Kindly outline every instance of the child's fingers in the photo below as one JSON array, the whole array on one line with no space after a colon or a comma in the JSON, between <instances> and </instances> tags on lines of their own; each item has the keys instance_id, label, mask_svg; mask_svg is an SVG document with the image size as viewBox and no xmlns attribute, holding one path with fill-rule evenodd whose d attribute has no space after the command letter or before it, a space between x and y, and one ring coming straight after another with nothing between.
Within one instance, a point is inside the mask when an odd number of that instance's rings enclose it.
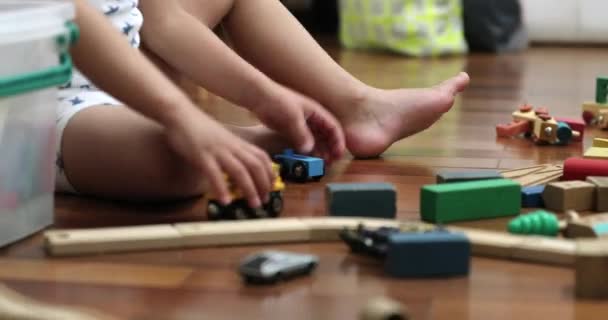
<instances>
[{"instance_id":1,"label":"child's fingers","mask_svg":"<svg viewBox=\"0 0 608 320\"><path fill-rule=\"evenodd\" d=\"M335 159L342 157L345 149L345 138L341 127L335 118L330 114L324 110L317 110L310 115L308 120L312 127L316 128L316 133L322 137L329 150L331 157Z\"/></svg>"},{"instance_id":2,"label":"child's fingers","mask_svg":"<svg viewBox=\"0 0 608 320\"><path fill-rule=\"evenodd\" d=\"M261 201L249 171L241 162L241 160L236 158L232 153L226 152L220 156L219 160L230 177L243 193L248 202L249 206L253 208L259 208L261 205Z\"/></svg>"},{"instance_id":3,"label":"child's fingers","mask_svg":"<svg viewBox=\"0 0 608 320\"><path fill-rule=\"evenodd\" d=\"M268 178L271 183L271 189L273 184L276 177L272 168L272 160L268 154L264 151L257 147L252 145L250 145L251 153L252 155L264 164L264 168L263 172L267 175Z\"/></svg>"},{"instance_id":4,"label":"child's fingers","mask_svg":"<svg viewBox=\"0 0 608 320\"><path fill-rule=\"evenodd\" d=\"M209 182L210 191L222 204L227 205L232 200L227 187L227 183L225 179L222 171L216 160L212 157L207 156L203 156L201 160L201 169L204 176L206 176Z\"/></svg>"},{"instance_id":5,"label":"child's fingers","mask_svg":"<svg viewBox=\"0 0 608 320\"><path fill-rule=\"evenodd\" d=\"M242 152L242 150L238 156L242 161L252 177L257 190L257 194L259 195L263 201L270 191L271 185L271 180L267 172L268 163L255 157L253 153L248 150Z\"/></svg>"}]
</instances>

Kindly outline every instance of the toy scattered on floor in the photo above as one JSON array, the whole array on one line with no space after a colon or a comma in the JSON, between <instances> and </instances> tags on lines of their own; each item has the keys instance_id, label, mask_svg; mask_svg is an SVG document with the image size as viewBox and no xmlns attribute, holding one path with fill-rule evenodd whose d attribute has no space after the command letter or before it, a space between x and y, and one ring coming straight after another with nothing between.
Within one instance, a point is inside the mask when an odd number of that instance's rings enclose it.
<instances>
[{"instance_id":1,"label":"toy scattered on floor","mask_svg":"<svg viewBox=\"0 0 608 320\"><path fill-rule=\"evenodd\" d=\"M608 298L608 272L605 271L608 270L608 241L586 240L578 240L576 246L575 277L575 293L578 298L591 298L593 299Z\"/></svg>"},{"instance_id":2,"label":"toy scattered on floor","mask_svg":"<svg viewBox=\"0 0 608 320\"><path fill-rule=\"evenodd\" d=\"M353 230L345 229L340 234L342 239L351 249L355 253L365 254L384 260L384 269L387 274L394 277L419 277L465 275L469 272L470 246L469 241L463 234L451 232L445 229L436 227L410 231L403 231L398 228L385 227L374 230L361 226Z\"/></svg>"},{"instance_id":3,"label":"toy scattered on floor","mask_svg":"<svg viewBox=\"0 0 608 320\"><path fill-rule=\"evenodd\" d=\"M521 192L522 196L522 207L527 208L535 208L544 207L544 202L542 196L546 185L534 185L536 186L523 187Z\"/></svg>"},{"instance_id":4,"label":"toy scattered on floor","mask_svg":"<svg viewBox=\"0 0 608 320\"><path fill-rule=\"evenodd\" d=\"M596 95L595 102L587 102L583 103L582 108L582 117L586 124L596 126L602 129L608 129L608 105L606 99L608 79L603 77L598 77L596 80Z\"/></svg>"},{"instance_id":5,"label":"toy scattered on floor","mask_svg":"<svg viewBox=\"0 0 608 320\"><path fill-rule=\"evenodd\" d=\"M326 185L326 202L327 214L333 216L351 216L364 217L387 218L396 218L396 199L397 201L396 189L392 184L386 183L330 183Z\"/></svg>"},{"instance_id":6,"label":"toy scattered on floor","mask_svg":"<svg viewBox=\"0 0 608 320\"><path fill-rule=\"evenodd\" d=\"M236 220L253 219L279 216L283 208L283 198L282 191L286 188L279 174L280 167L273 162L273 170L276 177L273 183L273 188L269 195L269 200L263 204L261 208L251 208L248 204L247 200L243 198L241 191L234 187L234 184L230 184L230 190L233 201L227 205L224 205L218 201L213 199L209 200L207 206L208 220Z\"/></svg>"},{"instance_id":7,"label":"toy scattered on floor","mask_svg":"<svg viewBox=\"0 0 608 320\"><path fill-rule=\"evenodd\" d=\"M319 258L313 255L282 251L270 250L254 254L245 258L241 263L238 270L240 274L247 283L274 283L292 278L296 276L309 274L315 269L319 262Z\"/></svg>"},{"instance_id":8,"label":"toy scattered on floor","mask_svg":"<svg viewBox=\"0 0 608 320\"><path fill-rule=\"evenodd\" d=\"M408 309L396 301L386 297L377 297L372 299L366 303L361 311L359 316L359 320L409 320L410 317Z\"/></svg>"},{"instance_id":9,"label":"toy scattered on floor","mask_svg":"<svg viewBox=\"0 0 608 320\"><path fill-rule=\"evenodd\" d=\"M505 178L518 182L523 187L540 185L559 180L563 174L563 164L542 164L528 167L513 169L502 170L501 175Z\"/></svg>"},{"instance_id":10,"label":"toy scattered on floor","mask_svg":"<svg viewBox=\"0 0 608 320\"><path fill-rule=\"evenodd\" d=\"M595 185L592 183L584 181L578 181L564 181L551 183L546 186L543 193L543 200L546 208L552 210L562 212L569 210L583 211L592 210L595 206Z\"/></svg>"},{"instance_id":11,"label":"toy scattered on floor","mask_svg":"<svg viewBox=\"0 0 608 320\"><path fill-rule=\"evenodd\" d=\"M575 212L569 212L567 227L564 231L564 235L569 238L599 238L608 237L608 213L594 214L581 217Z\"/></svg>"},{"instance_id":12,"label":"toy scattered on floor","mask_svg":"<svg viewBox=\"0 0 608 320\"><path fill-rule=\"evenodd\" d=\"M560 230L565 227L565 223L560 227L560 222L555 215L546 211L540 210L534 212L519 216L511 220L508 225L508 231L513 234L536 235L557 236Z\"/></svg>"},{"instance_id":13,"label":"toy scattered on floor","mask_svg":"<svg viewBox=\"0 0 608 320\"><path fill-rule=\"evenodd\" d=\"M556 121L556 119L550 116L545 108L537 108L536 110L531 106L526 104L519 107L519 109L512 114L514 120L509 124L496 125L497 137L511 137L523 134L530 137L537 144L565 145L572 141L580 140L581 133L572 129L566 122Z\"/></svg>"},{"instance_id":14,"label":"toy scattered on floor","mask_svg":"<svg viewBox=\"0 0 608 320\"><path fill-rule=\"evenodd\" d=\"M596 189L595 196L595 211L600 212L608 212L608 177L595 177L587 177L587 181L595 185Z\"/></svg>"},{"instance_id":15,"label":"toy scattered on floor","mask_svg":"<svg viewBox=\"0 0 608 320\"><path fill-rule=\"evenodd\" d=\"M589 147L584 154L584 158L595 159L608 160L608 148L602 147Z\"/></svg>"},{"instance_id":16,"label":"toy scattered on floor","mask_svg":"<svg viewBox=\"0 0 608 320\"><path fill-rule=\"evenodd\" d=\"M437 184L443 183L460 182L481 180L498 179L504 178L498 170L479 170L477 171L443 171L436 175L436 181Z\"/></svg>"},{"instance_id":17,"label":"toy scattered on floor","mask_svg":"<svg viewBox=\"0 0 608 320\"><path fill-rule=\"evenodd\" d=\"M320 158L296 154L290 149L286 149L283 154L275 155L274 160L278 162L281 166L281 176L286 180L299 182L303 182L311 180L318 181L325 175L325 171L324 160Z\"/></svg>"},{"instance_id":18,"label":"toy scattered on floor","mask_svg":"<svg viewBox=\"0 0 608 320\"><path fill-rule=\"evenodd\" d=\"M595 159L589 159L577 157L572 157L564 160L564 166L562 180L586 180L587 177L592 176L608 176L608 161Z\"/></svg>"},{"instance_id":19,"label":"toy scattered on floor","mask_svg":"<svg viewBox=\"0 0 608 320\"><path fill-rule=\"evenodd\" d=\"M608 148L608 139L604 138L594 138L592 145L592 147L607 148Z\"/></svg>"},{"instance_id":20,"label":"toy scattered on floor","mask_svg":"<svg viewBox=\"0 0 608 320\"><path fill-rule=\"evenodd\" d=\"M579 142L584 140L584 136L586 127L586 123L581 119L573 118L559 117L555 117L556 122L562 122L568 124L569 127L573 130L580 133L579 134L578 136L573 136L572 139L573 143L575 141Z\"/></svg>"},{"instance_id":21,"label":"toy scattered on floor","mask_svg":"<svg viewBox=\"0 0 608 320\"><path fill-rule=\"evenodd\" d=\"M513 216L519 214L521 207L521 187L517 182L507 179L495 179L491 180L485 180L432 185L426 185L421 189L420 204L421 202L420 213L423 221L435 223L443 223L509 216Z\"/></svg>"}]
</instances>

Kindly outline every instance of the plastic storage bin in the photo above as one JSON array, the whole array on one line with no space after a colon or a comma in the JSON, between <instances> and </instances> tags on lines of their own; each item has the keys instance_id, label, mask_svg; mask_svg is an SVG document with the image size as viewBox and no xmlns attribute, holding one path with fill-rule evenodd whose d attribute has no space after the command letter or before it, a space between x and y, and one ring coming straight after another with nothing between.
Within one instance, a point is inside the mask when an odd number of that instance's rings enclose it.
<instances>
[{"instance_id":1,"label":"plastic storage bin","mask_svg":"<svg viewBox=\"0 0 608 320\"><path fill-rule=\"evenodd\" d=\"M0 247L27 236L51 224L53 220L54 203L53 199L55 148L56 143L55 122L57 103L57 86L69 81L72 71L72 64L68 51L68 46L75 41L79 31L71 21L74 17L74 8L70 2L52 1L1 1L0 6Z\"/></svg>"}]
</instances>

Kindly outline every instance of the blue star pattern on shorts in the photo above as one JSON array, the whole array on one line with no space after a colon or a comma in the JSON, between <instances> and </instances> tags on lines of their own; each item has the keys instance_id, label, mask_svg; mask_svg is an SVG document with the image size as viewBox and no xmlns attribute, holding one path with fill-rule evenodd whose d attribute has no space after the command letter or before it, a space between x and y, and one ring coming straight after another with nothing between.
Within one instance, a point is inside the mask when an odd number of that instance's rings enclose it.
<instances>
[{"instance_id":1,"label":"blue star pattern on shorts","mask_svg":"<svg viewBox=\"0 0 608 320\"><path fill-rule=\"evenodd\" d=\"M71 101L69 102L74 106L80 104L84 102L85 101L81 99L77 96L75 96L75 97L67 101Z\"/></svg>"},{"instance_id":2,"label":"blue star pattern on shorts","mask_svg":"<svg viewBox=\"0 0 608 320\"><path fill-rule=\"evenodd\" d=\"M135 26L127 22L125 22L124 27L123 26L122 30L125 35L128 35L133 29L134 27Z\"/></svg>"}]
</instances>

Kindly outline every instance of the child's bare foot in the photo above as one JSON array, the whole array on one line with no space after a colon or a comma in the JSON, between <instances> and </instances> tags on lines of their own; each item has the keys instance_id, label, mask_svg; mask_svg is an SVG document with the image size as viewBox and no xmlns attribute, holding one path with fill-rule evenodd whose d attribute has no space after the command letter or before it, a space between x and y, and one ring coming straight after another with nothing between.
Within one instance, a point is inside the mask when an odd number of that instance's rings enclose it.
<instances>
[{"instance_id":1,"label":"child's bare foot","mask_svg":"<svg viewBox=\"0 0 608 320\"><path fill-rule=\"evenodd\" d=\"M378 156L395 142L401 139L427 129L452 107L456 95L463 90L469 84L469 76L464 72L434 87L418 89L381 90L372 88L355 104L340 110L333 109L345 131L346 142L348 150L355 156L361 158Z\"/></svg>"}]
</instances>

